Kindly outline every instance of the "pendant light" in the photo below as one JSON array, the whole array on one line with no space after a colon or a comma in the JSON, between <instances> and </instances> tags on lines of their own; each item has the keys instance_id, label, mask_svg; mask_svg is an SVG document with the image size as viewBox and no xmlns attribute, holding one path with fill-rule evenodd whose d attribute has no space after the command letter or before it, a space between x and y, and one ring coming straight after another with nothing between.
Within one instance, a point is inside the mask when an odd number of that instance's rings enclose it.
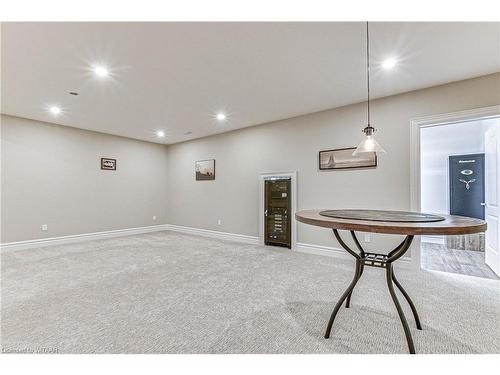
<instances>
[{"instance_id":1,"label":"pendant light","mask_svg":"<svg viewBox=\"0 0 500 375\"><path fill-rule=\"evenodd\" d=\"M354 155L371 152L382 153L387 153L379 144L374 137L375 128L371 126L370 121L370 73L369 50L369 26L367 21L366 23L366 37L367 59L367 122L367 126L362 130L365 134L365 138L359 144L353 154Z\"/></svg>"}]
</instances>

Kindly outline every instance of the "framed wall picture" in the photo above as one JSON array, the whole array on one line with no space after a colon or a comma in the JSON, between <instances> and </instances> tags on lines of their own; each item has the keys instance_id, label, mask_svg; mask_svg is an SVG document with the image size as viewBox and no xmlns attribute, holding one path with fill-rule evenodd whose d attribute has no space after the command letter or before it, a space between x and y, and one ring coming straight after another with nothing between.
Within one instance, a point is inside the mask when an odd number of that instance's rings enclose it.
<instances>
[{"instance_id":1,"label":"framed wall picture","mask_svg":"<svg viewBox=\"0 0 500 375\"><path fill-rule=\"evenodd\" d=\"M319 170L334 170L343 169L366 168L373 168L377 166L377 156L375 152L363 153L354 156L352 154L356 148L354 146L349 148L345 148L320 151L319 154Z\"/></svg>"},{"instance_id":2,"label":"framed wall picture","mask_svg":"<svg viewBox=\"0 0 500 375\"><path fill-rule=\"evenodd\" d=\"M215 159L211 159L207 160L195 161L195 171L196 181L209 180L215 180Z\"/></svg>"},{"instance_id":3,"label":"framed wall picture","mask_svg":"<svg viewBox=\"0 0 500 375\"><path fill-rule=\"evenodd\" d=\"M116 159L105 158L101 158L101 170L116 170Z\"/></svg>"}]
</instances>

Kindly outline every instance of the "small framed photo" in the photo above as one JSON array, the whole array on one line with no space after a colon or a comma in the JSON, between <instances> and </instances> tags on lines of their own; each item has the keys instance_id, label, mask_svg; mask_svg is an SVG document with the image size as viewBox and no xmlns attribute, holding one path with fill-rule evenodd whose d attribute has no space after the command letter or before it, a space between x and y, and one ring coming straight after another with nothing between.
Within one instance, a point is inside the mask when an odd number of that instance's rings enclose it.
<instances>
[{"instance_id":1,"label":"small framed photo","mask_svg":"<svg viewBox=\"0 0 500 375\"><path fill-rule=\"evenodd\" d=\"M207 160L195 161L195 171L196 181L209 180L215 180L215 159L211 159Z\"/></svg>"},{"instance_id":2,"label":"small framed photo","mask_svg":"<svg viewBox=\"0 0 500 375\"><path fill-rule=\"evenodd\" d=\"M355 155L352 155L356 147L347 148L319 151L319 170L333 170L344 169L367 168L373 168L377 166L377 156L375 152L363 153Z\"/></svg>"},{"instance_id":3,"label":"small framed photo","mask_svg":"<svg viewBox=\"0 0 500 375\"><path fill-rule=\"evenodd\" d=\"M116 159L105 158L101 158L101 170L116 170Z\"/></svg>"}]
</instances>

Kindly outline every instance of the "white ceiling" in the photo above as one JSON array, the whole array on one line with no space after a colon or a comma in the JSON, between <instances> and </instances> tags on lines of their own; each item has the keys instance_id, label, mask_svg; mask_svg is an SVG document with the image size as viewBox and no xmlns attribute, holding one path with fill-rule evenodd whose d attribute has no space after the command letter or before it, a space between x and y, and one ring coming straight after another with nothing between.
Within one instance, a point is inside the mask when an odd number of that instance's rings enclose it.
<instances>
[{"instance_id":1,"label":"white ceiling","mask_svg":"<svg viewBox=\"0 0 500 375\"><path fill-rule=\"evenodd\" d=\"M363 101L366 97L365 64L365 26L363 22L349 23L2 23L2 113L155 142L172 143ZM370 30L372 73L371 89L374 97L381 97L500 71L500 23L371 23ZM91 67L95 63L106 65L112 74L106 80L92 75ZM379 63L388 56L395 56L400 62L392 71L383 71ZM212 118L217 111L225 111L230 118L223 125ZM59 105L64 112L56 118L46 111L49 105ZM164 130L168 137L161 139L155 136L157 130ZM69 95L70 90L78 92L78 96Z\"/></svg>"}]
</instances>

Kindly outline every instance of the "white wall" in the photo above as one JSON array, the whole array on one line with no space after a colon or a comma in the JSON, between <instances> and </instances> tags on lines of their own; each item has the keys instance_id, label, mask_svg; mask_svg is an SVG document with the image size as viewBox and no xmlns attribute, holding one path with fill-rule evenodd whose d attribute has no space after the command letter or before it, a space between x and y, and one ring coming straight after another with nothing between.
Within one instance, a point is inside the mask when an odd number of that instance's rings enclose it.
<instances>
[{"instance_id":1,"label":"white wall","mask_svg":"<svg viewBox=\"0 0 500 375\"><path fill-rule=\"evenodd\" d=\"M166 223L167 200L166 165L166 146L160 145L14 117L1 115L1 243L129 228ZM100 171L100 157L117 158L117 171ZM41 232L41 224L48 224L48 231ZM157 221L152 220L153 215L157 215Z\"/></svg>"},{"instance_id":2,"label":"white wall","mask_svg":"<svg viewBox=\"0 0 500 375\"><path fill-rule=\"evenodd\" d=\"M491 119L490 120L474 121L438 126L426 127L421 129L421 209L423 212L434 213L449 214L448 158L451 155L456 155L480 153L484 153L484 133L497 119Z\"/></svg>"},{"instance_id":3,"label":"white wall","mask_svg":"<svg viewBox=\"0 0 500 375\"><path fill-rule=\"evenodd\" d=\"M168 221L172 224L254 236L258 236L258 174L264 172L279 172L296 170L298 186L298 209L358 207L389 209L410 209L410 168L410 119L435 114L452 112L500 104L500 73L386 98L374 101L372 107L373 125L381 130L376 135L388 154L380 157L378 169L365 170L318 171L318 150L354 146L362 139L361 129L366 125L366 104L358 104L303 116L173 145L168 147L168 181L170 204ZM331 231L298 223L298 242L337 247ZM194 178L194 161L208 158L216 158L216 181L196 182ZM387 245L387 240L376 238L372 246ZM222 225L217 225L217 219L222 219Z\"/></svg>"},{"instance_id":4,"label":"white wall","mask_svg":"<svg viewBox=\"0 0 500 375\"><path fill-rule=\"evenodd\" d=\"M372 112L373 125L381 130L376 135L389 154L380 157L378 169L364 170L318 171L318 150L354 146L362 137L361 129L366 125L366 104L362 103L235 131L166 147L155 144L8 116L2 116L1 243L167 223L239 234L258 236L258 175L263 172L298 171L298 209L329 207L333 208L352 207L410 209L409 143L411 118L500 104L500 73L486 76L373 101ZM298 224L298 242L329 246L337 246L330 230ZM194 177L194 161L209 158L216 158L216 181L196 181ZM100 157L118 158L118 171L112 172L99 170ZM398 242L399 238L390 239L375 238L372 248ZM49 232L40 232L41 224L48 224ZM159 218L156 222L151 221L154 214ZM217 225L217 219L222 219L222 225Z\"/></svg>"}]
</instances>

